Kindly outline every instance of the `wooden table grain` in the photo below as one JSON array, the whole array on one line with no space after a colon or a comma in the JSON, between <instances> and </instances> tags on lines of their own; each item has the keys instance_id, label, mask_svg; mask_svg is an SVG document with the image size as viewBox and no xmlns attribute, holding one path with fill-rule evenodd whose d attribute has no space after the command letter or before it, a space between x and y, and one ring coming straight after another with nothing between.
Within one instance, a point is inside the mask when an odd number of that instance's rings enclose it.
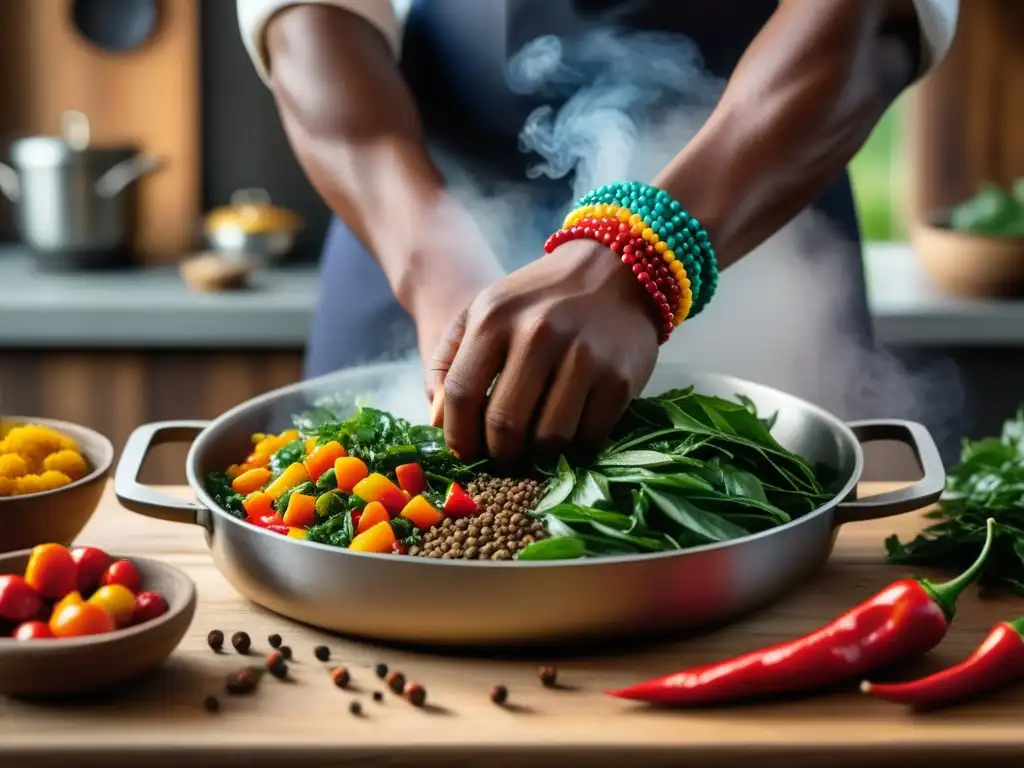
<instances>
[{"instance_id":1,"label":"wooden table grain","mask_svg":"<svg viewBox=\"0 0 1024 768\"><path fill-rule=\"evenodd\" d=\"M756 763L764 765L907 765L1020 764L1024 753L1024 684L961 708L921 716L862 696L854 685L801 699L703 711L652 711L603 696L600 691L807 632L908 571L883 564L882 540L889 534L911 535L923 525L919 513L843 527L828 565L802 589L739 624L702 636L645 648L624 646L619 653L588 657L584 652L556 660L439 656L349 641L283 619L241 599L215 569L207 553L201 528L151 520L121 509L110 492L79 540L122 554L157 557L184 569L199 586L200 605L190 632L162 669L126 689L98 698L47 705L0 699L0 765L321 765L487 765L665 766ZM224 675L261 657L242 658L231 651L215 655L205 643L208 631L248 631L258 655L267 652L267 634L279 632L296 654L288 683L267 677L252 697L224 696ZM977 644L992 624L1024 613L1024 601L1007 595L981 601L973 590L963 598L952 634L926 659L900 671L915 675L958 660ZM376 703L370 693L384 689L371 667L382 661L426 686L430 706L418 710L390 693ZM556 664L565 689L544 689L536 677L540 662ZM353 691L332 686L328 669L342 663L352 671ZM508 686L510 707L501 708L489 702L488 689L496 683ZM220 713L205 713L201 703L208 693L220 697ZM332 648L330 663L316 661L312 649L321 643ZM351 701L360 701L365 715L356 718L348 711ZM878 485L864 484L862 496L883 489ZM508 610L529 610L529 595L521 604Z\"/></svg>"}]
</instances>

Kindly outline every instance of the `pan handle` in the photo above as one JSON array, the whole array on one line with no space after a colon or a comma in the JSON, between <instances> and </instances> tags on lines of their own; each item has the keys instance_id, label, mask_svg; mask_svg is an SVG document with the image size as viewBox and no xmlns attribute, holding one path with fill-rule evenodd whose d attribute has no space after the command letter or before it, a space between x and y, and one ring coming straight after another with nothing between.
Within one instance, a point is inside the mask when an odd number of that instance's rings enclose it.
<instances>
[{"instance_id":1,"label":"pan handle","mask_svg":"<svg viewBox=\"0 0 1024 768\"><path fill-rule=\"evenodd\" d=\"M847 423L860 443L882 440L896 441L907 445L912 449L923 472L923 477L912 485L863 499L843 502L838 505L836 513L836 525L893 516L920 509L936 502L945 488L946 476L944 465L937 447L927 428L917 422L898 420L866 420Z\"/></svg>"},{"instance_id":2,"label":"pan handle","mask_svg":"<svg viewBox=\"0 0 1024 768\"><path fill-rule=\"evenodd\" d=\"M197 504L180 500L158 492L138 481L139 473L151 448L156 445L173 442L191 442L208 426L209 422L199 421L167 421L152 423L140 426L131 434L124 447L115 473L114 484L115 494L122 506L134 512L166 521L196 524L209 528L210 515L207 509Z\"/></svg>"}]
</instances>

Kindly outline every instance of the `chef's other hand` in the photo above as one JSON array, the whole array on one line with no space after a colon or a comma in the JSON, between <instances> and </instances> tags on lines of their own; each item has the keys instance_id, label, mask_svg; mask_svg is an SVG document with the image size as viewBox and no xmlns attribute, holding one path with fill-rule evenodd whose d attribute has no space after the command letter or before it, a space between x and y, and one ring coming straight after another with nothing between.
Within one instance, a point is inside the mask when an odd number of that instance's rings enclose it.
<instances>
[{"instance_id":1,"label":"chef's other hand","mask_svg":"<svg viewBox=\"0 0 1024 768\"><path fill-rule=\"evenodd\" d=\"M445 435L447 443L464 458L479 457L485 449L492 459L510 462L522 457L528 447L548 454L572 442L587 444L604 439L652 374L658 351L658 331L649 296L612 251L594 241L573 241L486 288L446 332L429 368L443 378ZM489 397L487 393L498 373L500 377Z\"/></svg>"}]
</instances>

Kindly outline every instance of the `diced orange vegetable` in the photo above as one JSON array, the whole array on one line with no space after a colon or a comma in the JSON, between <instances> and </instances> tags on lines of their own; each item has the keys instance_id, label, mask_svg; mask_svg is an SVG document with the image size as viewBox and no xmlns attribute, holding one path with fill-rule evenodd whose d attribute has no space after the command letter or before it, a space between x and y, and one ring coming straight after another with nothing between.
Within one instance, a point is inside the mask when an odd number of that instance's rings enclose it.
<instances>
[{"instance_id":1,"label":"diced orange vegetable","mask_svg":"<svg viewBox=\"0 0 1024 768\"><path fill-rule=\"evenodd\" d=\"M304 466L301 462L296 462L289 465L273 482L263 491L275 501L286 491L300 484L309 480L309 476Z\"/></svg>"},{"instance_id":2,"label":"diced orange vegetable","mask_svg":"<svg viewBox=\"0 0 1024 768\"><path fill-rule=\"evenodd\" d=\"M374 501L367 504L362 511L357 528L357 534L363 533L378 523L387 521L391 518L385 507L379 502Z\"/></svg>"},{"instance_id":3,"label":"diced orange vegetable","mask_svg":"<svg viewBox=\"0 0 1024 768\"><path fill-rule=\"evenodd\" d=\"M337 459L334 464L338 489L346 493L352 493L355 486L368 476L368 469L365 463L359 458L346 456Z\"/></svg>"},{"instance_id":4,"label":"diced orange vegetable","mask_svg":"<svg viewBox=\"0 0 1024 768\"><path fill-rule=\"evenodd\" d=\"M232 487L235 492L243 495L247 495L262 488L270 479L272 475L269 469L261 468L254 468L237 476L232 482Z\"/></svg>"},{"instance_id":5,"label":"diced orange vegetable","mask_svg":"<svg viewBox=\"0 0 1024 768\"><path fill-rule=\"evenodd\" d=\"M258 453L254 451L247 456L245 460L244 466L251 468L267 468L270 460L270 454Z\"/></svg>"},{"instance_id":6,"label":"diced orange vegetable","mask_svg":"<svg viewBox=\"0 0 1024 768\"><path fill-rule=\"evenodd\" d=\"M312 524L315 518L315 496L293 493L289 498L286 510L283 516L284 524L290 527L304 528Z\"/></svg>"},{"instance_id":7,"label":"diced orange vegetable","mask_svg":"<svg viewBox=\"0 0 1024 768\"><path fill-rule=\"evenodd\" d=\"M401 517L408 519L419 529L427 529L438 524L444 519L444 515L438 510L422 495L417 495L405 505L401 512Z\"/></svg>"},{"instance_id":8,"label":"diced orange vegetable","mask_svg":"<svg viewBox=\"0 0 1024 768\"><path fill-rule=\"evenodd\" d=\"M243 506L250 520L256 520L262 517L274 514L273 501L275 500L262 491L255 491L247 496L243 501Z\"/></svg>"},{"instance_id":9,"label":"diced orange vegetable","mask_svg":"<svg viewBox=\"0 0 1024 768\"><path fill-rule=\"evenodd\" d=\"M345 448L337 441L331 441L323 445L315 448L311 454L306 457L304 464L310 480L315 483L322 474L334 466L336 460L346 456Z\"/></svg>"},{"instance_id":10,"label":"diced orange vegetable","mask_svg":"<svg viewBox=\"0 0 1024 768\"><path fill-rule=\"evenodd\" d=\"M406 504L406 499L401 490L387 477L379 473L372 473L353 487L352 493L367 502L378 501L392 514L399 514Z\"/></svg>"},{"instance_id":11,"label":"diced orange vegetable","mask_svg":"<svg viewBox=\"0 0 1024 768\"><path fill-rule=\"evenodd\" d=\"M348 548L357 551L379 553L385 553L390 552L393 545L397 540L389 522L380 522L355 537Z\"/></svg>"},{"instance_id":12,"label":"diced orange vegetable","mask_svg":"<svg viewBox=\"0 0 1024 768\"><path fill-rule=\"evenodd\" d=\"M307 530L300 528L293 528L295 527L289 529L288 533L288 537L303 540L307 538Z\"/></svg>"},{"instance_id":13,"label":"diced orange vegetable","mask_svg":"<svg viewBox=\"0 0 1024 768\"><path fill-rule=\"evenodd\" d=\"M426 489L426 479L422 467L416 463L409 463L397 467L395 471L399 487L404 491L413 496L423 493Z\"/></svg>"},{"instance_id":14,"label":"diced orange vegetable","mask_svg":"<svg viewBox=\"0 0 1024 768\"><path fill-rule=\"evenodd\" d=\"M308 455L312 454L316 450L318 438L314 437L310 437L305 441L304 448L304 452Z\"/></svg>"},{"instance_id":15,"label":"diced orange vegetable","mask_svg":"<svg viewBox=\"0 0 1024 768\"><path fill-rule=\"evenodd\" d=\"M237 477L243 473L241 465L235 464L231 464L225 472L229 478L233 481Z\"/></svg>"},{"instance_id":16,"label":"diced orange vegetable","mask_svg":"<svg viewBox=\"0 0 1024 768\"><path fill-rule=\"evenodd\" d=\"M279 436L281 442L281 446L293 441L299 439L299 431L296 429L292 429L282 432Z\"/></svg>"}]
</instances>

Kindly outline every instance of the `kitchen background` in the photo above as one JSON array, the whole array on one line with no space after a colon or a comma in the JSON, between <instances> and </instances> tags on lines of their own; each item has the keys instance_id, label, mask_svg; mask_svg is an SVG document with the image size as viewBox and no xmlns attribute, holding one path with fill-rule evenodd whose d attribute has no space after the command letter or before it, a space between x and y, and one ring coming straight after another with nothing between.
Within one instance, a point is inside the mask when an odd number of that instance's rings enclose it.
<instances>
[{"instance_id":1,"label":"kitchen background","mask_svg":"<svg viewBox=\"0 0 1024 768\"><path fill-rule=\"evenodd\" d=\"M0 158L14 166L55 164L53 143L10 147L20 137L65 134L64 148L135 145L139 153L92 153L96 167L78 168L95 182L110 165L121 162L120 174L104 177L105 196L76 187L78 176L56 189L44 170L20 168L20 181L0 169L0 187L19 202L0 206L0 412L63 418L95 427L120 446L133 428L146 420L213 417L260 392L298 380L316 278L316 258L329 215L302 175L288 147L269 93L260 83L241 44L232 0L156 0L112 3L96 0L5 0L0 9ZM962 4L960 31L948 60L893 108L853 164L854 189L863 218L869 291L878 336L909 367L942 360L958 368L963 384L963 420L931 424L948 460L955 456L961 434L990 435L1024 399L1024 303L1014 299L1024 284L1024 238L951 232L928 224L990 183L1008 191L1024 169L1024 4L1017 0L968 0ZM226 255L201 258L203 217L249 188L250 224L272 232L254 247L267 248L292 225L288 216L265 203L298 213L304 225L286 257L248 272L253 262ZM994 193L974 202L975 219L1024 216L1024 203ZM166 446L146 472L148 482L179 482L182 448ZM907 458L873 453L873 476L908 477ZM228 239L240 208L208 220ZM241 290L211 290L238 280L248 280ZM122 233L130 233L131 249L119 248ZM146 164L150 155L161 158L159 169Z\"/></svg>"}]
</instances>

